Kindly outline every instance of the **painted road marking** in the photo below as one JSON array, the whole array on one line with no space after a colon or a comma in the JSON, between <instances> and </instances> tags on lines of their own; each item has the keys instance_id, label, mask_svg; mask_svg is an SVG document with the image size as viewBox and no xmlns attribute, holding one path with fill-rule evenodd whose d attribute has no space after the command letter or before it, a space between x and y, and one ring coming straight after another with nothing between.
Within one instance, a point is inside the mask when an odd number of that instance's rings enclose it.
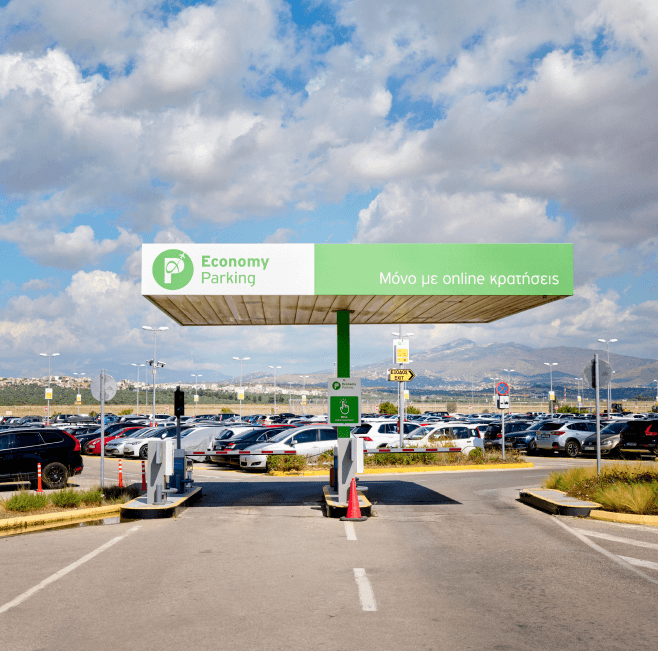
<instances>
[{"instance_id":1,"label":"painted road marking","mask_svg":"<svg viewBox=\"0 0 658 651\"><path fill-rule=\"evenodd\" d=\"M359 597L363 611L377 611L377 606L371 584L366 575L366 572L364 568L354 568L353 570L355 579L359 592Z\"/></svg>"},{"instance_id":2,"label":"painted road marking","mask_svg":"<svg viewBox=\"0 0 658 651\"><path fill-rule=\"evenodd\" d=\"M128 530L124 535L116 537L112 539L95 550L73 563L47 578L35 586L31 588L11 601L0 607L0 614L1 614L20 604L36 593L52 583L56 581L96 556L125 538L131 533L139 529L141 525L137 525Z\"/></svg>"},{"instance_id":3,"label":"painted road marking","mask_svg":"<svg viewBox=\"0 0 658 651\"><path fill-rule=\"evenodd\" d=\"M605 556L610 560L642 577L650 582L658 585L658 580L651 577L636 568L622 557L616 555L601 547L592 541L588 539L588 537L582 534L558 519L559 515L551 517L551 521L563 528L587 545L596 551Z\"/></svg>"},{"instance_id":4,"label":"painted road marking","mask_svg":"<svg viewBox=\"0 0 658 651\"><path fill-rule=\"evenodd\" d=\"M644 567L655 570L658 570L658 563L622 556L619 557L624 560L630 564L636 566Z\"/></svg>"},{"instance_id":5,"label":"painted road marking","mask_svg":"<svg viewBox=\"0 0 658 651\"><path fill-rule=\"evenodd\" d=\"M347 540L354 541L358 540L357 539L356 533L355 531L354 524L351 522L344 522Z\"/></svg>"},{"instance_id":6,"label":"painted road marking","mask_svg":"<svg viewBox=\"0 0 658 651\"><path fill-rule=\"evenodd\" d=\"M587 536L604 539L612 542L616 542L630 545L652 549L658 549L658 544L645 542L611 535L577 528L574 528L574 531L577 531Z\"/></svg>"}]
</instances>

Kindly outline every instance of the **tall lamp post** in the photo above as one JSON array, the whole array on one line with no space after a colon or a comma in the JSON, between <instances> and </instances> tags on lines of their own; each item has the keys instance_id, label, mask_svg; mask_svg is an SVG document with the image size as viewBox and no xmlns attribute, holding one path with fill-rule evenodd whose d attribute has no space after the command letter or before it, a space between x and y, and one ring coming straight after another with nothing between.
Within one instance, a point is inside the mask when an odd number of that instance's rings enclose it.
<instances>
[{"instance_id":1,"label":"tall lamp post","mask_svg":"<svg viewBox=\"0 0 658 651\"><path fill-rule=\"evenodd\" d=\"M553 394L552 373L552 367L558 365L558 363L546 363L545 361L544 365L548 365L549 366L550 376L550 391L551 395ZM553 413L553 400L549 399L550 409L550 414L552 417Z\"/></svg>"},{"instance_id":2,"label":"tall lamp post","mask_svg":"<svg viewBox=\"0 0 658 651\"><path fill-rule=\"evenodd\" d=\"M145 367L145 364L139 364L133 363L130 365L137 367L137 378L136 391L137 395L136 402L136 415L139 415L139 368L141 367Z\"/></svg>"},{"instance_id":3,"label":"tall lamp post","mask_svg":"<svg viewBox=\"0 0 658 651\"><path fill-rule=\"evenodd\" d=\"M276 416L277 411L276 398L276 373L277 369L281 369L281 366L276 366L268 365L269 367L270 368L274 370L274 412Z\"/></svg>"},{"instance_id":4,"label":"tall lamp post","mask_svg":"<svg viewBox=\"0 0 658 651\"><path fill-rule=\"evenodd\" d=\"M656 390L656 402L658 405L658 379L657 381L656 379L652 381L657 383Z\"/></svg>"},{"instance_id":5,"label":"tall lamp post","mask_svg":"<svg viewBox=\"0 0 658 651\"><path fill-rule=\"evenodd\" d=\"M194 375L196 374L191 374L192 377L195 377L195 401L194 399L195 407L195 418L197 414L198 393L197 386L197 381L198 377L202 377L202 374Z\"/></svg>"},{"instance_id":6,"label":"tall lamp post","mask_svg":"<svg viewBox=\"0 0 658 651\"><path fill-rule=\"evenodd\" d=\"M510 406L508 412L510 415L511 413L511 372L515 372L515 369L503 369L504 371L508 373L508 382L509 392L508 394L510 398Z\"/></svg>"},{"instance_id":7,"label":"tall lamp post","mask_svg":"<svg viewBox=\"0 0 658 651\"><path fill-rule=\"evenodd\" d=\"M307 375L300 375L299 377L303 379L302 398L302 400L303 401L305 393L305 379L311 376ZM302 401L302 403L303 413L305 416L305 405Z\"/></svg>"},{"instance_id":8,"label":"tall lamp post","mask_svg":"<svg viewBox=\"0 0 658 651\"><path fill-rule=\"evenodd\" d=\"M152 367L153 386L152 390L153 394L153 419L152 426L155 426L155 409L156 405L155 394L155 387L156 371L158 367L162 368L165 364L157 361L156 352L156 340L158 332L165 331L169 329L168 327L163 327L155 328L148 326L142 326L143 329L154 333L154 352L153 359L149 363Z\"/></svg>"},{"instance_id":9,"label":"tall lamp post","mask_svg":"<svg viewBox=\"0 0 658 651\"><path fill-rule=\"evenodd\" d=\"M289 383L289 412L293 413L292 412L292 407L291 403L292 391L292 380L290 380Z\"/></svg>"},{"instance_id":10,"label":"tall lamp post","mask_svg":"<svg viewBox=\"0 0 658 651\"><path fill-rule=\"evenodd\" d=\"M580 386L581 378L574 378L574 379L577 383L577 387L578 397L580 397L582 402L582 397L581 390ZM578 412L580 415L581 411L581 407L579 402L578 407Z\"/></svg>"},{"instance_id":11,"label":"tall lamp post","mask_svg":"<svg viewBox=\"0 0 658 651\"><path fill-rule=\"evenodd\" d=\"M48 357L49 370L48 391L48 395L50 395L51 370L51 366L50 359L52 357L59 356L59 353L55 353L49 354L41 353L40 356ZM50 398L47 398L47 422L50 426Z\"/></svg>"},{"instance_id":12,"label":"tall lamp post","mask_svg":"<svg viewBox=\"0 0 658 651\"><path fill-rule=\"evenodd\" d=\"M403 438L404 440L405 405L404 398L404 391L406 383L402 382L398 382L398 425L400 440L400 448L404 447ZM391 334L401 340L405 337L409 337L415 335L411 331L403 334L402 329L402 323L399 326L399 331ZM404 368L404 364L399 364L399 368Z\"/></svg>"},{"instance_id":13,"label":"tall lamp post","mask_svg":"<svg viewBox=\"0 0 658 651\"><path fill-rule=\"evenodd\" d=\"M233 357L234 360L240 361L240 382L239 395L243 395L242 380L242 365L243 361L246 361L250 359L249 357L241 358L237 357ZM242 399L240 399L240 418L241 420L241 415Z\"/></svg>"},{"instance_id":14,"label":"tall lamp post","mask_svg":"<svg viewBox=\"0 0 658 651\"><path fill-rule=\"evenodd\" d=\"M607 392L607 415L610 419L611 407L611 379L608 383ZM607 347L607 361L609 365L609 344L619 341L616 339L612 339L608 340L602 339L598 339L598 342L606 343Z\"/></svg>"},{"instance_id":15,"label":"tall lamp post","mask_svg":"<svg viewBox=\"0 0 658 651\"><path fill-rule=\"evenodd\" d=\"M80 395L80 389L82 377L84 376L84 373L80 372L81 373L72 373L76 376L80 376L76 378L78 382L78 395ZM78 409L78 416L80 413L80 403L78 400L78 396L76 396L76 401Z\"/></svg>"}]
</instances>

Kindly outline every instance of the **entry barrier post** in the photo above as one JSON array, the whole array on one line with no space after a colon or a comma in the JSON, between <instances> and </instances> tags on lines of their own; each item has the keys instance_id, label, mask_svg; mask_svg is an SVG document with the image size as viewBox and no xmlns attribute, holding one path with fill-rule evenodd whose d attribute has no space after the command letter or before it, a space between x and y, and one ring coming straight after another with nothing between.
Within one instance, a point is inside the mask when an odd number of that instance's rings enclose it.
<instances>
[{"instance_id":1,"label":"entry barrier post","mask_svg":"<svg viewBox=\"0 0 658 651\"><path fill-rule=\"evenodd\" d=\"M42 483L41 468L41 464L39 461L37 464L37 493L43 493Z\"/></svg>"},{"instance_id":2,"label":"entry barrier post","mask_svg":"<svg viewBox=\"0 0 658 651\"><path fill-rule=\"evenodd\" d=\"M343 504L348 501L349 488L351 480L355 475L356 464L350 449L350 426L337 426L337 438L338 458L336 483L338 492L338 501ZM350 311L341 309L337 314L337 374L339 378L350 378Z\"/></svg>"}]
</instances>

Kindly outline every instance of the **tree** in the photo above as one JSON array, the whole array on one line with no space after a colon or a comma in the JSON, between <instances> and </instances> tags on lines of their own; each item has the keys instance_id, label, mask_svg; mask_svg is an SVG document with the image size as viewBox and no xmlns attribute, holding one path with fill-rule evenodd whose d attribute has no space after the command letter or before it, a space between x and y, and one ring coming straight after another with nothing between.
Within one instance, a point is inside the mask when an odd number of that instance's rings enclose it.
<instances>
[{"instance_id":1,"label":"tree","mask_svg":"<svg viewBox=\"0 0 658 651\"><path fill-rule=\"evenodd\" d=\"M380 403L379 408L380 414L397 414L398 412L397 406L389 401L384 401L386 402Z\"/></svg>"},{"instance_id":2,"label":"tree","mask_svg":"<svg viewBox=\"0 0 658 651\"><path fill-rule=\"evenodd\" d=\"M413 406L408 406L407 411L408 414L419 414L421 413L419 409Z\"/></svg>"},{"instance_id":3,"label":"tree","mask_svg":"<svg viewBox=\"0 0 658 651\"><path fill-rule=\"evenodd\" d=\"M456 401L448 401L446 404L446 410L450 413L456 412L457 410L457 405Z\"/></svg>"}]
</instances>

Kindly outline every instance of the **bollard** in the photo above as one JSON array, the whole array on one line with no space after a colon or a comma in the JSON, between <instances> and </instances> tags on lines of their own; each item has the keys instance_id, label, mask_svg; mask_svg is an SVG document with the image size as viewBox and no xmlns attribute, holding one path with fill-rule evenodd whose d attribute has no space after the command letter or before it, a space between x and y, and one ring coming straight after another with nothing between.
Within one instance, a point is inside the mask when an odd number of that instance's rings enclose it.
<instances>
[{"instance_id":1,"label":"bollard","mask_svg":"<svg viewBox=\"0 0 658 651\"><path fill-rule=\"evenodd\" d=\"M146 461L142 460L142 486L141 488L143 491L147 490L146 481L146 477L145 462Z\"/></svg>"},{"instance_id":2,"label":"bollard","mask_svg":"<svg viewBox=\"0 0 658 651\"><path fill-rule=\"evenodd\" d=\"M37 464L37 493L43 493L42 483L41 468L41 464L39 461Z\"/></svg>"},{"instance_id":3,"label":"bollard","mask_svg":"<svg viewBox=\"0 0 658 651\"><path fill-rule=\"evenodd\" d=\"M123 487L122 467L122 463L120 459L119 461L119 487Z\"/></svg>"}]
</instances>

